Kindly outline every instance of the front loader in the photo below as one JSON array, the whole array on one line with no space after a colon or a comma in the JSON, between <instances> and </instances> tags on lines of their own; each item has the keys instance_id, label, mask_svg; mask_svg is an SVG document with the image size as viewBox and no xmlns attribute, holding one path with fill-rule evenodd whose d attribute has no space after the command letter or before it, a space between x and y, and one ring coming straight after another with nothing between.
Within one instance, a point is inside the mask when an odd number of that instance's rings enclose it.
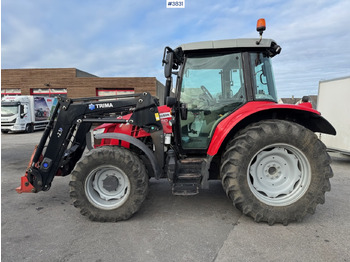
<instances>
[{"instance_id":1,"label":"front loader","mask_svg":"<svg viewBox=\"0 0 350 262\"><path fill-rule=\"evenodd\" d=\"M147 194L149 178L166 179L171 183L173 195L194 195L209 187L209 179L220 179L227 195L238 209L258 222L279 223L286 225L292 221L300 221L308 213L314 213L317 204L324 203L325 192L330 190L329 178L333 176L329 157L323 144L313 132L320 132L335 135L337 131L316 110L302 106L277 104L277 97L270 59L281 52L281 48L274 40L261 38L266 25L263 19L258 21L259 39L234 39L191 43L182 45L174 49L166 46L163 57L164 73L166 78L165 95L161 101L147 93L123 96L105 97L100 101L101 97L74 99L60 98L54 113L33 155L18 192L36 192L48 190L55 176L71 175L70 194L74 204L83 214L96 221L116 221L128 219L139 209ZM90 132L93 123L104 123ZM173 84L173 74L177 81ZM87 146L90 151L84 152Z\"/></svg>"}]
</instances>

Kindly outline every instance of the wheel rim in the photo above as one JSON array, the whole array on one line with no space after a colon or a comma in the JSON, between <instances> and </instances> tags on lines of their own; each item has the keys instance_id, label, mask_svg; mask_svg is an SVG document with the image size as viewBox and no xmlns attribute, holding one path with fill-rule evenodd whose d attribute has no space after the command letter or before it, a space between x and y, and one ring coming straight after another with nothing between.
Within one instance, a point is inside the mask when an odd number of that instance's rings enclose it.
<instances>
[{"instance_id":1,"label":"wheel rim","mask_svg":"<svg viewBox=\"0 0 350 262\"><path fill-rule=\"evenodd\" d=\"M101 166L97 168L90 172L85 181L85 189L86 195L89 201L96 207L100 209L108 210L117 208L124 204L128 198L130 191L130 181L126 174L120 169L114 166L108 166Z\"/></svg>"},{"instance_id":2,"label":"wheel rim","mask_svg":"<svg viewBox=\"0 0 350 262\"><path fill-rule=\"evenodd\" d=\"M249 166L247 174L249 187L253 194L263 203L273 206L284 206L292 204L301 198L307 190L311 181L311 170L309 162L307 158L300 150L293 146L286 144L275 144L264 148L257 153L253 158Z\"/></svg>"}]
</instances>

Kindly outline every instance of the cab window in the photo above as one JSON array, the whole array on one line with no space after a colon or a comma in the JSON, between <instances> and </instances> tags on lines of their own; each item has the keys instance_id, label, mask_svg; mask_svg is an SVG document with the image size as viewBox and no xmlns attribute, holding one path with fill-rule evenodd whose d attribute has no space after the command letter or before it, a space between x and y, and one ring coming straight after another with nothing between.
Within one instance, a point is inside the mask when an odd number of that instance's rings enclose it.
<instances>
[{"instance_id":1,"label":"cab window","mask_svg":"<svg viewBox=\"0 0 350 262\"><path fill-rule=\"evenodd\" d=\"M277 97L272 68L270 58L262 53L250 53L250 59L251 67L253 71L253 89L255 100L268 100L277 101Z\"/></svg>"},{"instance_id":2,"label":"cab window","mask_svg":"<svg viewBox=\"0 0 350 262\"><path fill-rule=\"evenodd\" d=\"M185 105L188 110L187 119L180 119L181 132L182 146L185 149L206 149L209 143L214 129L216 125L221 119L241 105L246 102L246 96L243 77L242 61L240 53L232 53L230 54L225 54L200 57L191 57L187 58L184 66L180 97L180 102Z\"/></svg>"}]
</instances>

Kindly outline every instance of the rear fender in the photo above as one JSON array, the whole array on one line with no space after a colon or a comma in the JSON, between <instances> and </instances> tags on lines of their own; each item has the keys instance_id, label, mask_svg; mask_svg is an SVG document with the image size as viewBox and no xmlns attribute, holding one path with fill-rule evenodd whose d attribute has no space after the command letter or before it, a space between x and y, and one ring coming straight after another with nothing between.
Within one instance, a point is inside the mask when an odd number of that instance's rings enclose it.
<instances>
[{"instance_id":1,"label":"rear fender","mask_svg":"<svg viewBox=\"0 0 350 262\"><path fill-rule=\"evenodd\" d=\"M212 156L216 155L223 145L224 147L229 139L233 137L238 131L250 124L266 119L277 119L286 120L300 124L314 132L317 132L335 135L336 131L332 125L324 118L321 115L317 110L296 105L281 104L277 104L273 102L266 102L261 101L257 102L251 102L246 104L236 111L221 121L217 126L214 133L207 152L208 155Z\"/></svg>"}]
</instances>

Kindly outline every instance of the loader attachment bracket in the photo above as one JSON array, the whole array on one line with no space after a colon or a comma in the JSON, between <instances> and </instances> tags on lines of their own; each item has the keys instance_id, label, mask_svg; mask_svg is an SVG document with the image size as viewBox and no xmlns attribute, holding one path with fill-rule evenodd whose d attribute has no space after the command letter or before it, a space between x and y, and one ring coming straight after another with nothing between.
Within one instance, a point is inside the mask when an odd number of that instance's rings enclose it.
<instances>
[{"instance_id":1,"label":"loader attachment bracket","mask_svg":"<svg viewBox=\"0 0 350 262\"><path fill-rule=\"evenodd\" d=\"M21 182L20 186L16 188L17 193L35 193L36 191L36 190L33 186L29 181L26 172L26 175L21 177Z\"/></svg>"}]
</instances>

